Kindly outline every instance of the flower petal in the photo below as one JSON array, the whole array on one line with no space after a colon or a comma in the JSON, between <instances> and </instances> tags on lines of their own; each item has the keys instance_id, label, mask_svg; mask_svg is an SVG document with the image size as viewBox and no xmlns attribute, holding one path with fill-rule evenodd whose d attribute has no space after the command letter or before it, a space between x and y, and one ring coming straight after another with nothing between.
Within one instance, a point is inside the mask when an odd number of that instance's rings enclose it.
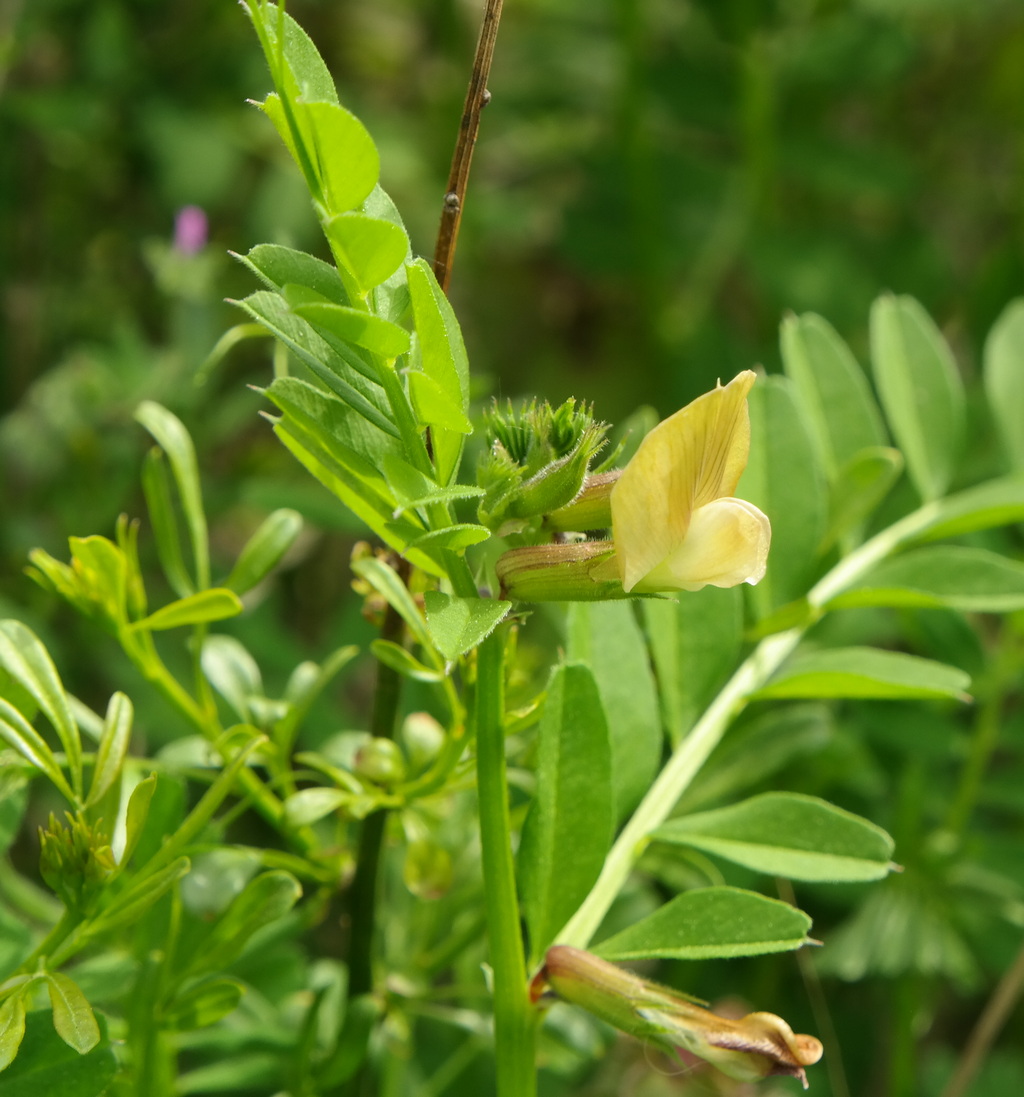
<instances>
[{"instance_id":1,"label":"flower petal","mask_svg":"<svg viewBox=\"0 0 1024 1097\"><path fill-rule=\"evenodd\" d=\"M771 535L770 521L757 507L747 501L733 498L721 498L693 510L687 537L670 555L634 584L633 591L639 593L674 590L698 590L707 585L730 587L744 582L757 583L765 573Z\"/></svg>"},{"instance_id":2,"label":"flower petal","mask_svg":"<svg viewBox=\"0 0 1024 1097\"><path fill-rule=\"evenodd\" d=\"M647 435L614 486L611 497L612 524L623 587L628 592L681 545L687 535L693 510L721 497L732 495L747 461L749 449L749 421L745 399L756 377L752 371L743 371L728 384L703 395L658 425Z\"/></svg>"}]
</instances>

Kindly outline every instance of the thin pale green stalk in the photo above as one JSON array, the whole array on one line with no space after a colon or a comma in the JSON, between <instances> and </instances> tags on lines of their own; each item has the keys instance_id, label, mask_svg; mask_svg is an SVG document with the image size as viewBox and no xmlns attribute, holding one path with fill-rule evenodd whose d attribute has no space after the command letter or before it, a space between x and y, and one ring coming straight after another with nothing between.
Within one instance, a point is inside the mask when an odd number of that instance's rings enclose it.
<instances>
[{"instance_id":1,"label":"thin pale green stalk","mask_svg":"<svg viewBox=\"0 0 1024 1097\"><path fill-rule=\"evenodd\" d=\"M513 863L506 772L504 726L504 647L506 630L498 629L479 646L475 712L479 813L483 868L484 892L493 983L498 1097L533 1097L536 1093L534 1050L536 1019L529 998Z\"/></svg>"},{"instance_id":2,"label":"thin pale green stalk","mask_svg":"<svg viewBox=\"0 0 1024 1097\"><path fill-rule=\"evenodd\" d=\"M680 743L613 845L597 881L580 908L556 937L556 942L582 948L588 944L649 842L651 832L665 821L734 718L795 649L810 625L805 625L764 638L734 674L685 739ZM936 504L927 504L874 537L841 561L808 593L807 600L812 611L821 610L829 601L901 545L928 526L935 516Z\"/></svg>"}]
</instances>

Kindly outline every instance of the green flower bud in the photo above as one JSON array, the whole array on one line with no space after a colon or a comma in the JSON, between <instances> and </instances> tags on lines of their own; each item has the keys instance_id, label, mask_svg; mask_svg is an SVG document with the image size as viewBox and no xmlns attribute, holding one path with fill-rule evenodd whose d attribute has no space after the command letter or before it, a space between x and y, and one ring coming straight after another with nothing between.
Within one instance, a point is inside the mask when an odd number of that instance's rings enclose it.
<instances>
[{"instance_id":1,"label":"green flower bud","mask_svg":"<svg viewBox=\"0 0 1024 1097\"><path fill-rule=\"evenodd\" d=\"M388 738L374 737L358 750L355 759L354 771L356 775L379 785L390 786L401 782L406 777L406 766L404 756L398 744Z\"/></svg>"},{"instance_id":2,"label":"green flower bud","mask_svg":"<svg viewBox=\"0 0 1024 1097\"><path fill-rule=\"evenodd\" d=\"M610 578L597 578L594 573L614 556L614 545L610 542L583 542L572 544L552 544L522 547L505 552L496 562L496 573L501 585L499 598L530 602L553 601L586 601L628 598L613 571Z\"/></svg>"},{"instance_id":3,"label":"green flower bud","mask_svg":"<svg viewBox=\"0 0 1024 1097\"><path fill-rule=\"evenodd\" d=\"M493 530L510 523L522 524L565 506L578 495L583 485L592 459L604 444L606 425L594 422L590 409L569 400L558 408L532 403L517 413L509 403L503 411L496 407L487 415L486 424L489 440L489 451L478 467L478 482L486 492L478 508L479 520Z\"/></svg>"},{"instance_id":4,"label":"green flower bud","mask_svg":"<svg viewBox=\"0 0 1024 1097\"><path fill-rule=\"evenodd\" d=\"M82 914L87 914L117 866L106 837L83 820L65 813L69 826L65 827L51 812L46 830L40 829L40 871L44 880L61 899L67 908Z\"/></svg>"},{"instance_id":5,"label":"green flower bud","mask_svg":"<svg viewBox=\"0 0 1024 1097\"><path fill-rule=\"evenodd\" d=\"M447 737L444 729L434 717L425 712L412 712L404 719L399 736L413 772L421 772L434 762L444 746Z\"/></svg>"},{"instance_id":6,"label":"green flower bud","mask_svg":"<svg viewBox=\"0 0 1024 1097\"><path fill-rule=\"evenodd\" d=\"M545 528L563 532L607 529L612 525L611 502L611 493L620 474L619 470L587 476L580 493L571 503L545 516Z\"/></svg>"}]
</instances>

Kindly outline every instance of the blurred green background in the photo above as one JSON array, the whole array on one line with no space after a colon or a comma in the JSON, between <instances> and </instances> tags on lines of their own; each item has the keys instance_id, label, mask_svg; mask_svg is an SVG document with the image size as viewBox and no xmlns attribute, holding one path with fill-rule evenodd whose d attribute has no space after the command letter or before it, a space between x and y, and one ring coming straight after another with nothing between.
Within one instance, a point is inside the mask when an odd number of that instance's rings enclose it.
<instances>
[{"instance_id":1,"label":"blurred green background","mask_svg":"<svg viewBox=\"0 0 1024 1097\"><path fill-rule=\"evenodd\" d=\"M985 333L1008 300L1024 291L1024 2L1002 0L507 0L451 287L481 395L593 399L598 416L616 422L644 403L666 414L711 385L757 363L777 369L777 326L786 310L821 312L865 359L868 305L884 289L916 295L942 326L972 382ZM271 377L269 341L243 342L196 384L197 372L221 334L242 317L223 300L251 292L252 278L226 255L269 240L326 254L301 181L267 121L244 100L262 98L271 84L247 19L231 0L4 0L0 5L0 172L2 307L0 394L0 615L24 618L45 637L71 689L99 707L116 687L136 698L141 724L156 741L174 735L112 647L21 575L27 551L38 544L63 557L68 534L111 533L117 513L144 514L138 471L147 440L130 416L141 398L159 399L183 418L196 438L222 574L266 511L285 504L303 511L312 526L277 584L255 598L243 629L273 688L299 660L372 635L349 591L348 554L358 531L273 439L253 390ZM335 72L342 101L364 120L381 148L384 185L399 204L419 253L430 255L477 28L479 4L461 0L294 0L288 5ZM897 880L859 921L861 938L836 956L868 956L846 993L827 983L855 1094L937 1092L942 1076L1014 948L1018 933L992 933L984 887L940 924L952 944L938 960L914 953L914 925L895 960L866 946L887 939L886 900ZM930 773L958 751L950 735L912 737L900 709L857 716L810 773L795 754L779 781L872 814L927 861L928 818L945 810ZM987 851L1021 876L1019 787L993 786ZM1011 1050L1020 1016L973 1094L1019 1094L1024 1067ZM782 996L780 961L735 964L729 981L764 1003ZM210 241L197 255L174 250L174 216L190 203L207 212ZM365 708L369 663L323 717L325 728L343 726ZM809 905L825 923L841 921L854 898L845 894ZM922 909L953 894L938 871ZM913 1047L917 1031L930 1031L930 1055L918 1064ZM1018 718L1008 731L1019 757L1024 735ZM644 1094L677 1092L650 1079Z\"/></svg>"}]
</instances>

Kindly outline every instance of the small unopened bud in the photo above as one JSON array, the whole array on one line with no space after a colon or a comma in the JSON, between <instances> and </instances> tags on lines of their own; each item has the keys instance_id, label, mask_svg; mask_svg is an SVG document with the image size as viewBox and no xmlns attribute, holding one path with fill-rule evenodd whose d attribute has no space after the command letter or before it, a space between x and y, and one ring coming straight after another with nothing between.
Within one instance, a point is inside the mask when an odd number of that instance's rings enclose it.
<instances>
[{"instance_id":1,"label":"small unopened bud","mask_svg":"<svg viewBox=\"0 0 1024 1097\"><path fill-rule=\"evenodd\" d=\"M615 551L612 542L583 542L574 544L552 544L517 548L504 553L496 562L496 572L501 584L500 597L527 602L558 601L594 601L627 597L618 579L596 579L593 573L598 566L608 561Z\"/></svg>"},{"instance_id":2,"label":"small unopened bud","mask_svg":"<svg viewBox=\"0 0 1024 1097\"><path fill-rule=\"evenodd\" d=\"M396 784L404 779L406 772L405 759L399 746L392 740L380 737L373 737L360 748L355 757L354 772L359 776L380 785L388 786Z\"/></svg>"},{"instance_id":3,"label":"small unopened bud","mask_svg":"<svg viewBox=\"0 0 1024 1097\"><path fill-rule=\"evenodd\" d=\"M406 716L402 724L399 736L413 771L418 772L424 770L435 760L445 744L446 738L445 730L433 716L425 712L413 712Z\"/></svg>"},{"instance_id":4,"label":"small unopened bud","mask_svg":"<svg viewBox=\"0 0 1024 1097\"><path fill-rule=\"evenodd\" d=\"M45 881L61 899L68 909L81 913L88 913L117 866L106 837L83 820L65 813L69 826L64 826L51 812L46 830L40 828L40 873Z\"/></svg>"}]
</instances>

